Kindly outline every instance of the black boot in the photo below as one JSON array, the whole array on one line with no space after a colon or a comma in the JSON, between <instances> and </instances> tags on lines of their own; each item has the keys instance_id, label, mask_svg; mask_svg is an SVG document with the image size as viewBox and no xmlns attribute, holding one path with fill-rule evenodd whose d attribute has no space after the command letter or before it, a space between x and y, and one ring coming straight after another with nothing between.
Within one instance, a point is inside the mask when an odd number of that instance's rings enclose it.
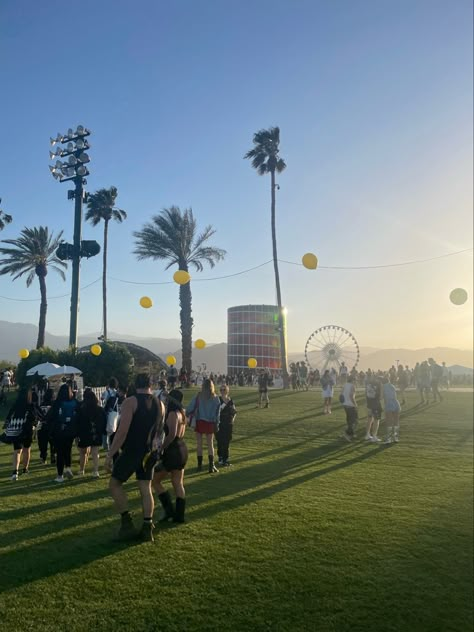
<instances>
[{"instance_id":1,"label":"black boot","mask_svg":"<svg viewBox=\"0 0 474 632\"><path fill-rule=\"evenodd\" d=\"M134 526L132 518L129 512L124 512L126 513L121 514L121 525L118 533L115 539L121 541L128 541L136 538L138 533Z\"/></svg>"},{"instance_id":2,"label":"black boot","mask_svg":"<svg viewBox=\"0 0 474 632\"><path fill-rule=\"evenodd\" d=\"M185 521L184 517L185 511L185 498L178 498L180 497L176 498L176 508L175 510L173 522L176 523L184 523Z\"/></svg>"},{"instance_id":3,"label":"black boot","mask_svg":"<svg viewBox=\"0 0 474 632\"><path fill-rule=\"evenodd\" d=\"M153 529L154 531L155 527L152 520L144 520L142 527L138 535L139 539L145 542L154 542Z\"/></svg>"},{"instance_id":4,"label":"black boot","mask_svg":"<svg viewBox=\"0 0 474 632\"><path fill-rule=\"evenodd\" d=\"M202 471L202 467L203 457L198 455L197 460L198 461L197 470L198 472Z\"/></svg>"},{"instance_id":5,"label":"black boot","mask_svg":"<svg viewBox=\"0 0 474 632\"><path fill-rule=\"evenodd\" d=\"M208 457L209 461L209 465L208 472L211 473L215 473L220 472L214 464L214 456L210 455Z\"/></svg>"},{"instance_id":6,"label":"black boot","mask_svg":"<svg viewBox=\"0 0 474 632\"><path fill-rule=\"evenodd\" d=\"M174 518L173 506L170 494L167 491L159 494L158 498L161 504L164 511L164 515L159 519L159 522L167 522Z\"/></svg>"}]
</instances>

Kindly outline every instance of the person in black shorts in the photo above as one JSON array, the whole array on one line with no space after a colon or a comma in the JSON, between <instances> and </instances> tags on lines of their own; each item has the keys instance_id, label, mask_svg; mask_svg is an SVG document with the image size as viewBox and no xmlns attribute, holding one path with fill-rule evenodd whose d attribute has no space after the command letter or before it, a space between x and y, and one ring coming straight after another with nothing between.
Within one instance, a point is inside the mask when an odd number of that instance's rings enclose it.
<instances>
[{"instance_id":1,"label":"person in black shorts","mask_svg":"<svg viewBox=\"0 0 474 632\"><path fill-rule=\"evenodd\" d=\"M157 494L164 511L160 522L166 522L171 520L176 523L184 523L185 505L184 470L188 456L187 446L184 441L184 437L186 425L184 410L182 404L183 395L180 390L174 389L168 394L168 406L164 426L165 436L161 450L161 462L154 475L153 482L153 487ZM163 487L162 481L170 475L172 484L176 497L176 504L174 509L169 492Z\"/></svg>"},{"instance_id":2,"label":"person in black shorts","mask_svg":"<svg viewBox=\"0 0 474 632\"><path fill-rule=\"evenodd\" d=\"M19 393L15 403L6 416L5 431L2 436L2 441L13 444L13 468L11 479L15 482L19 477L19 468L21 460L23 474L28 474L28 468L30 459L31 447L33 436L33 430L36 423L36 419L35 408L32 403L32 394L31 389L22 389Z\"/></svg>"},{"instance_id":3,"label":"person in black shorts","mask_svg":"<svg viewBox=\"0 0 474 632\"><path fill-rule=\"evenodd\" d=\"M145 541L154 541L153 534L154 525L152 521L154 506L151 484L153 476L153 467L144 467L144 459L150 451L154 436L160 432L164 413L163 404L157 400L151 392L151 385L150 376L146 374L138 374L135 381L136 394L124 400L121 409L120 423L106 457L106 467L111 473L109 488L117 510L121 517L121 524L117 539L128 540L138 536ZM128 507L128 497L122 485L131 477L135 473L141 496L143 512L143 524L139 534L135 529ZM120 449L122 451L112 467L113 458Z\"/></svg>"}]
</instances>

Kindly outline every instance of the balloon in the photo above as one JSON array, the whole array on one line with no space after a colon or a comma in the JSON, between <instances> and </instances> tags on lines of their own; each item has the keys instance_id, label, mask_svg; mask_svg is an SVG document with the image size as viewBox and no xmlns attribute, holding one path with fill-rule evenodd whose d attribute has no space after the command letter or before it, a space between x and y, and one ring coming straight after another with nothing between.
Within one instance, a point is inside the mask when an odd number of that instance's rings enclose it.
<instances>
[{"instance_id":1,"label":"balloon","mask_svg":"<svg viewBox=\"0 0 474 632\"><path fill-rule=\"evenodd\" d=\"M312 269L313 270L317 268L318 264L318 260L317 256L312 253L307 253L303 255L302 260L303 266L308 269Z\"/></svg>"},{"instance_id":2,"label":"balloon","mask_svg":"<svg viewBox=\"0 0 474 632\"><path fill-rule=\"evenodd\" d=\"M248 367L252 369L257 367L257 360L254 358L249 358L247 362Z\"/></svg>"},{"instance_id":3,"label":"balloon","mask_svg":"<svg viewBox=\"0 0 474 632\"><path fill-rule=\"evenodd\" d=\"M98 344L93 344L90 349L91 353L95 356L99 356L102 352L102 349L100 345Z\"/></svg>"},{"instance_id":4,"label":"balloon","mask_svg":"<svg viewBox=\"0 0 474 632\"><path fill-rule=\"evenodd\" d=\"M25 359L29 357L29 351L26 349L21 349L18 353L19 357L23 359Z\"/></svg>"},{"instance_id":5,"label":"balloon","mask_svg":"<svg viewBox=\"0 0 474 632\"><path fill-rule=\"evenodd\" d=\"M194 344L197 349L204 349L206 345L206 342L202 339L197 339Z\"/></svg>"},{"instance_id":6,"label":"balloon","mask_svg":"<svg viewBox=\"0 0 474 632\"><path fill-rule=\"evenodd\" d=\"M190 274L186 271L182 270L179 270L174 273L173 278L176 283L180 285L183 285L189 282L191 278Z\"/></svg>"},{"instance_id":7,"label":"balloon","mask_svg":"<svg viewBox=\"0 0 474 632\"><path fill-rule=\"evenodd\" d=\"M171 355L168 355L166 358L166 363L171 366L176 364L176 360L175 356Z\"/></svg>"},{"instance_id":8,"label":"balloon","mask_svg":"<svg viewBox=\"0 0 474 632\"><path fill-rule=\"evenodd\" d=\"M147 296L144 296L140 298L139 302L141 307L147 309L152 307L153 306L153 302L151 298Z\"/></svg>"},{"instance_id":9,"label":"balloon","mask_svg":"<svg viewBox=\"0 0 474 632\"><path fill-rule=\"evenodd\" d=\"M461 305L465 303L468 299L468 294L466 290L462 288L457 288L453 290L452 290L450 294L450 301L455 305Z\"/></svg>"}]
</instances>

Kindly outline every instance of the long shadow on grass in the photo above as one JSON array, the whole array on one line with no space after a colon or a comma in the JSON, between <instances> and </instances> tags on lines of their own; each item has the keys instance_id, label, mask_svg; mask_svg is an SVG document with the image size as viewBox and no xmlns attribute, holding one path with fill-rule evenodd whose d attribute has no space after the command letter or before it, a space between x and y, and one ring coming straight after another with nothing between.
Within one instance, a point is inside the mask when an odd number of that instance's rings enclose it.
<instances>
[{"instance_id":1,"label":"long shadow on grass","mask_svg":"<svg viewBox=\"0 0 474 632\"><path fill-rule=\"evenodd\" d=\"M273 495L322 476L333 473L341 469L349 467L367 460L383 451L383 447L375 447L370 451L339 462L316 469L307 470L300 476L282 480L274 475L269 473L268 477L259 479L259 483L264 483L270 480L274 480L274 483L263 488L255 490L247 487L248 493L242 494L241 492L245 490L245 486L242 486L242 482L235 478L226 488L227 495L222 503L216 503L210 506L204 502L204 506L199 509L199 505L190 512L190 516L193 521L203 518L208 518L221 512L238 508L245 505L269 498ZM238 496L229 497L230 494L240 492Z\"/></svg>"},{"instance_id":2,"label":"long shadow on grass","mask_svg":"<svg viewBox=\"0 0 474 632\"><path fill-rule=\"evenodd\" d=\"M330 443L286 456L282 458L255 464L247 467L242 467L222 476L201 475L201 482L193 478L189 493L189 501L190 507L200 506L199 498L204 497L204 505L211 499L222 498L224 509L228 503L227 498L239 492L240 504L245 504L255 482L259 486L274 481L278 481L276 491L298 484L298 479L289 479L281 480L282 476L286 476L293 473L296 468L305 469L309 466L314 466L309 478L317 476L320 471L319 467L337 458L339 460L326 471L348 467L359 461L364 461L371 456L379 453L383 448L373 444L367 446L368 451L353 458L346 458L361 446L357 444L347 444L337 440ZM271 486L259 491L264 498L267 494L265 490L272 490ZM248 491L247 495L241 494Z\"/></svg>"},{"instance_id":3,"label":"long shadow on grass","mask_svg":"<svg viewBox=\"0 0 474 632\"><path fill-rule=\"evenodd\" d=\"M0 593L5 592L41 579L72 570L117 553L139 542L126 544L113 542L111 538L113 528L109 521L87 528L87 522L93 521L110 516L110 507L100 509L89 510L88 520L84 520L81 530L66 534L61 534L44 542L40 542L24 547L19 547L0 556ZM56 524L59 530L62 526L64 519L59 518L55 523L50 523L50 530ZM77 516L74 525L78 524Z\"/></svg>"},{"instance_id":4,"label":"long shadow on grass","mask_svg":"<svg viewBox=\"0 0 474 632\"><path fill-rule=\"evenodd\" d=\"M45 503L34 505L28 505L18 508L2 511L0 511L0 522L7 520L16 519L30 516L36 513L42 513L66 507L70 505L96 500L103 497L108 499L110 496L106 487L102 487L94 491L83 494L67 495L67 488L63 488L65 493L63 497Z\"/></svg>"}]
</instances>

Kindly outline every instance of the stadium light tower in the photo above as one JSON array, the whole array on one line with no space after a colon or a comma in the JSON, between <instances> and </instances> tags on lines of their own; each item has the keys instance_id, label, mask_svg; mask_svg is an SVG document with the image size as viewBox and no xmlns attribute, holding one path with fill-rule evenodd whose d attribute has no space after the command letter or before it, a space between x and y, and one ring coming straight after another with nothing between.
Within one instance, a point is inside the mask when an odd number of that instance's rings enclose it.
<instances>
[{"instance_id":1,"label":"stadium light tower","mask_svg":"<svg viewBox=\"0 0 474 632\"><path fill-rule=\"evenodd\" d=\"M84 177L90 174L86 165L90 162L89 156L86 152L90 146L87 139L91 131L79 124L74 132L71 127L66 134L58 133L56 137L49 140L52 147L56 146L55 150L50 152L50 159L55 161L54 165L49 167L52 176L60 182L74 182L75 188L68 191L68 199L75 199L73 244L62 242L56 252L59 259L72 261L72 278L71 301L69 346L77 347L80 269L80 257L89 257L98 254L100 250L99 244L94 241L82 241L82 208L86 195L83 187L87 183ZM66 160L60 161L59 157Z\"/></svg>"}]
</instances>

